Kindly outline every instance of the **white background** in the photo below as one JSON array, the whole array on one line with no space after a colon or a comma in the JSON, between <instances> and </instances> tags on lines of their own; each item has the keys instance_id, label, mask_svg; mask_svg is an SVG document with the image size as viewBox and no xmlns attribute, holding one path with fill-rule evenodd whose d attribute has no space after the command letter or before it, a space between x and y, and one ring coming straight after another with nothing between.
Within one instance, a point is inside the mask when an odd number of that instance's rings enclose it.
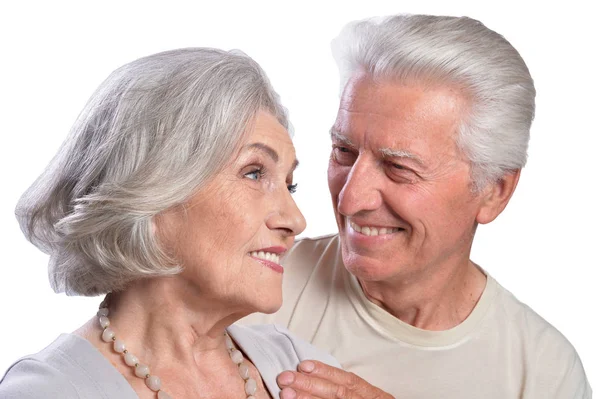
<instances>
[{"instance_id":1,"label":"white background","mask_svg":"<svg viewBox=\"0 0 600 399\"><path fill-rule=\"evenodd\" d=\"M600 391L600 346L598 342L598 290L600 202L598 186L600 131L598 117L600 110L597 54L600 46L600 29L590 5L595 2L569 1L561 9L543 2L517 1L372 1L267 2L222 1L180 3L172 1L157 4L146 1L63 2L59 1L7 2L0 6L0 135L1 194L0 199L0 374L17 357L40 350L62 332L74 330L93 315L100 299L69 297L52 293L46 275L47 258L24 240L12 213L19 197L50 160L92 91L115 68L135 58L173 48L198 46L241 49L262 64L290 112L296 132L295 141L301 165L296 176L299 188L296 198L309 223L304 235L313 236L336 231L326 181L326 166L330 145L327 131L335 119L338 97L338 74L330 54L330 41L347 21L373 16L404 12L472 16L505 36L521 53L530 68L538 90L536 119L533 126L529 160L516 193L505 212L492 224L479 227L472 257L501 283L565 334L580 353L592 387Z\"/></svg>"}]
</instances>

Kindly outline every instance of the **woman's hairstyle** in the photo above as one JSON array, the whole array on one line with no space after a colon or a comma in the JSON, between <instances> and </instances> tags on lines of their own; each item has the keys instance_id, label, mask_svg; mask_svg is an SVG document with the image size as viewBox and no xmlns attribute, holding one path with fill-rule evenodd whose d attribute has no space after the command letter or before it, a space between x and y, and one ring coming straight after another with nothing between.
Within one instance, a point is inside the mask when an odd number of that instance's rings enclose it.
<instances>
[{"instance_id":1,"label":"woman's hairstyle","mask_svg":"<svg viewBox=\"0 0 600 399\"><path fill-rule=\"evenodd\" d=\"M340 69L341 91L355 72L365 73L376 79L398 82L414 82L418 84L449 85L458 88L469 102L469 108L457 133L456 144L470 161L473 186L476 191L483 188L486 184L500 178L508 171L522 168L526 162L530 127L534 116L535 104L535 89L528 69L520 55L504 37L486 27L478 21L468 18L416 15L398 15L389 17L353 22L346 26L332 44L333 53Z\"/></svg>"},{"instance_id":2,"label":"woman's hairstyle","mask_svg":"<svg viewBox=\"0 0 600 399\"><path fill-rule=\"evenodd\" d=\"M66 140L45 171L23 195L17 205L16 214L25 236L36 246L50 255L49 278L54 291L78 295L95 295L122 289L131 281L145 277L175 274L182 269L160 246L151 220L160 212L183 203L226 165L239 148L260 110L272 113L286 129L290 128L285 110L259 65L241 52L202 48L189 48L164 52L139 59L117 69L96 90L81 113Z\"/></svg>"}]
</instances>

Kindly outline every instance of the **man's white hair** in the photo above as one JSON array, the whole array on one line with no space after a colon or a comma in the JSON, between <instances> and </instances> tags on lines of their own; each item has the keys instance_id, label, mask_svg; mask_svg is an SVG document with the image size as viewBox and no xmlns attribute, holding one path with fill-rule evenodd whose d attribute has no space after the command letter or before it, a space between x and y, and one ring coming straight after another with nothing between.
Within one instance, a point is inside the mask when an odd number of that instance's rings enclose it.
<instances>
[{"instance_id":1,"label":"man's white hair","mask_svg":"<svg viewBox=\"0 0 600 399\"><path fill-rule=\"evenodd\" d=\"M480 22L471 18L419 15L399 15L381 18L375 18L349 23L332 43L333 53L339 67L342 91L353 74L366 73L376 79L398 82L416 82L422 84L439 84L457 87L469 102L469 109L457 133L456 142L459 148L470 161L474 189L479 190L500 178L507 172L522 168L526 163L530 130L535 108L535 88L527 66L515 48L502 36L486 27Z\"/></svg>"}]
</instances>

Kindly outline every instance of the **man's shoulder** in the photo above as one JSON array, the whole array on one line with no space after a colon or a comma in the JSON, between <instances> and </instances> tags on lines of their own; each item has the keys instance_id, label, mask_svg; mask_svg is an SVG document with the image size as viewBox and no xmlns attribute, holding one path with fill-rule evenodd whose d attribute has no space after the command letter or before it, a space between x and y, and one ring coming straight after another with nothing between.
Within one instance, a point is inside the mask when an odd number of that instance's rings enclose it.
<instances>
[{"instance_id":1,"label":"man's shoulder","mask_svg":"<svg viewBox=\"0 0 600 399\"><path fill-rule=\"evenodd\" d=\"M298 288L300 286L304 287L309 284L321 286L323 285L327 286L327 282L340 277L339 272L345 272L341 256L340 240L338 234L332 234L313 238L304 238L296 241L294 245L286 256L283 261L284 272L284 295L294 295L294 287Z\"/></svg>"},{"instance_id":2,"label":"man's shoulder","mask_svg":"<svg viewBox=\"0 0 600 399\"><path fill-rule=\"evenodd\" d=\"M339 234L330 234L311 238L304 238L297 240L289 251L284 260L285 264L294 268L299 267L304 268L313 268L320 264L332 264L339 252Z\"/></svg>"},{"instance_id":3,"label":"man's shoulder","mask_svg":"<svg viewBox=\"0 0 600 399\"><path fill-rule=\"evenodd\" d=\"M591 391L579 356L574 346L559 330L530 307L515 297L511 292L500 286L498 304L502 313L501 317L507 322L506 331L525 349L528 367L528 377L531 389L539 390L541 386L549 389L548 394L559 392L571 393L576 392L579 394L571 397L586 398L591 397ZM537 392L538 396L543 393Z\"/></svg>"},{"instance_id":4,"label":"man's shoulder","mask_svg":"<svg viewBox=\"0 0 600 399\"><path fill-rule=\"evenodd\" d=\"M573 347L566 337L556 328L528 305L519 300L516 296L506 289L498 284L499 288L498 304L503 315L507 322L511 324L513 331L519 331L529 340L538 344L542 344L550 342L569 351L574 351Z\"/></svg>"},{"instance_id":5,"label":"man's shoulder","mask_svg":"<svg viewBox=\"0 0 600 399\"><path fill-rule=\"evenodd\" d=\"M290 250L291 253L296 252L306 252L310 253L315 252L322 252L333 245L334 246L339 246L339 235L340 234L336 233L329 234L315 237L307 237L301 238L296 240L293 246Z\"/></svg>"}]
</instances>

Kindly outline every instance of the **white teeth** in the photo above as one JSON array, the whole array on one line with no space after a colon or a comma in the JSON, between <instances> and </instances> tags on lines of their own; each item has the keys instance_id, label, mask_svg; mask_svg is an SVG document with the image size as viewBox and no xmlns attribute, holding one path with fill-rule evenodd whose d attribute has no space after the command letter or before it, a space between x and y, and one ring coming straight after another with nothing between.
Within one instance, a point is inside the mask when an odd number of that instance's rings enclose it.
<instances>
[{"instance_id":1,"label":"white teeth","mask_svg":"<svg viewBox=\"0 0 600 399\"><path fill-rule=\"evenodd\" d=\"M380 228L365 226L362 227L356 224L357 223L349 222L352 229L364 235L369 236L374 236L390 234L402 230L399 228L386 228L384 227Z\"/></svg>"},{"instance_id":2,"label":"white teeth","mask_svg":"<svg viewBox=\"0 0 600 399\"><path fill-rule=\"evenodd\" d=\"M266 260L277 264L280 264L280 256L274 253L272 253L261 251L253 251L249 254L253 257Z\"/></svg>"}]
</instances>

